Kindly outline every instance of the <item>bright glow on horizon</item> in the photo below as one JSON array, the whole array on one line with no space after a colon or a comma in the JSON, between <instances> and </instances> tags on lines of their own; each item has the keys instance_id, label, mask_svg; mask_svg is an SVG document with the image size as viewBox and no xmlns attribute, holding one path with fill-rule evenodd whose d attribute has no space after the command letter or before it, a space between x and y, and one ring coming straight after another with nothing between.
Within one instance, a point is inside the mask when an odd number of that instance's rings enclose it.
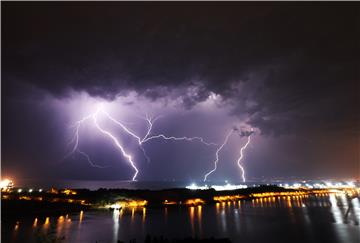
<instances>
[{"instance_id":1,"label":"bright glow on horizon","mask_svg":"<svg viewBox=\"0 0 360 243\"><path fill-rule=\"evenodd\" d=\"M232 190L243 189L247 188L247 185L235 185L227 183L226 185L217 185L207 186L209 185L202 186L198 186L194 183L189 186L186 186L187 189L194 190L199 190L216 189L214 190L219 191Z\"/></svg>"}]
</instances>

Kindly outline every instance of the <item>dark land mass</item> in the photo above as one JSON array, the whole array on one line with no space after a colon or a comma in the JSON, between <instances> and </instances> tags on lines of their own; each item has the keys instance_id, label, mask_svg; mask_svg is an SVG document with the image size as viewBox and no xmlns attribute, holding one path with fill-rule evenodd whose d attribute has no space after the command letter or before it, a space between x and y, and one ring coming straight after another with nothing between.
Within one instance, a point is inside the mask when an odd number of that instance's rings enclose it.
<instances>
[{"instance_id":1,"label":"dark land mass","mask_svg":"<svg viewBox=\"0 0 360 243\"><path fill-rule=\"evenodd\" d=\"M297 191L293 189L287 189L276 186L263 186L253 187L244 189L217 191L215 189L197 190L192 190L184 188L178 188L159 190L141 190L119 189L100 189L96 191L92 191L85 189L78 189L78 196L86 197L91 202L98 204L110 203L114 201L128 198L139 200L146 200L151 207L163 206L164 201L166 200L170 202L177 202L183 205L188 200L197 198L209 203L215 203L214 198L216 196L240 196L246 199L251 199L251 194L257 193L274 192L286 192Z\"/></svg>"},{"instance_id":2,"label":"dark land mass","mask_svg":"<svg viewBox=\"0 0 360 243\"><path fill-rule=\"evenodd\" d=\"M166 205L169 206L180 206L186 204L186 201L192 199L200 199L208 204L215 203L214 197L219 196L239 196L246 200L252 198L251 194L255 193L274 192L290 192L296 190L290 189L286 189L276 186L260 186L250 188L226 191L217 191L213 189L201 190L179 189L180 188L160 190L141 190L119 189L100 189L93 191L86 189L80 189L72 190L77 193L68 195L61 193L54 193L46 192L18 193L15 191L2 193L2 202L1 206L4 217L10 217L14 215L31 215L54 214L62 214L66 212L94 209L100 206L111 204L123 200L147 200L147 207L163 207L165 201L171 202L175 202L174 205Z\"/></svg>"}]
</instances>

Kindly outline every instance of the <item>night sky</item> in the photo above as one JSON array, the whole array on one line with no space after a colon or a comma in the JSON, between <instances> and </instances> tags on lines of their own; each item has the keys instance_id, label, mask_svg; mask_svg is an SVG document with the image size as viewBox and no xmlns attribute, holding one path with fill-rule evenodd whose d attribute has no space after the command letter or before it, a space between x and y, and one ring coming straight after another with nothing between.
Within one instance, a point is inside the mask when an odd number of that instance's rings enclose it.
<instances>
[{"instance_id":1,"label":"night sky","mask_svg":"<svg viewBox=\"0 0 360 243\"><path fill-rule=\"evenodd\" d=\"M99 102L110 115L122 121L133 131L142 136L146 133L147 124L143 117L161 115L153 127L153 135L163 133L170 136L201 136L207 141L221 144L230 129L237 127L245 134L253 128L252 142L245 152L243 163L248 179L281 177L326 178L359 178L360 119L359 110L360 4L356 2L309 3L213 2L152 3L132 2L62 2L44 3L2 2L2 80L1 99L2 131L1 135L2 175L18 180L23 179L35 179L130 180L133 174L132 169L110 140L98 131L90 121L82 125L79 131L79 148L90 156L93 161L108 168L93 168L79 152L63 158L72 148L70 142L74 134L74 122L96 111ZM202 180L204 174L213 168L216 146L206 146L197 142L155 140L143 145L152 162L147 162L135 141L102 115L98 122L114 134L133 157L139 171L138 180ZM210 176L210 180L223 180L240 181L240 171L236 164L240 148L246 141L246 137L235 133L221 152L217 171Z\"/></svg>"}]
</instances>

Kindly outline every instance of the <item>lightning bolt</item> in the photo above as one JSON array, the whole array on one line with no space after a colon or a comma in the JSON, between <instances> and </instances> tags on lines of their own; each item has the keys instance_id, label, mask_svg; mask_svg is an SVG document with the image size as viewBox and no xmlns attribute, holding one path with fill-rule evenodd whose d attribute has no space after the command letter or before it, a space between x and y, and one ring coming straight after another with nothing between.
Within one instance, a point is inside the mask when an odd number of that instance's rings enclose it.
<instances>
[{"instance_id":1,"label":"lightning bolt","mask_svg":"<svg viewBox=\"0 0 360 243\"><path fill-rule=\"evenodd\" d=\"M75 130L73 138L71 140L68 145L74 143L74 145L72 149L64 158L65 159L71 155L75 153L78 148L79 142L79 130L82 123L91 118L91 116L87 116L82 119L76 122L73 127L75 127Z\"/></svg>"},{"instance_id":2,"label":"lightning bolt","mask_svg":"<svg viewBox=\"0 0 360 243\"><path fill-rule=\"evenodd\" d=\"M73 138L71 140L68 145L74 143L74 145L72 149L68 154L64 156L63 160L64 160L76 152L77 152L85 157L88 162L92 167L101 168L107 168L110 166L101 166L96 164L90 159L89 155L79 149L79 131L82 124L84 122L87 120L91 119L92 117L93 116L89 115L76 122L74 126L72 127L75 127L75 130ZM93 114L97 114L97 111L96 113Z\"/></svg>"},{"instance_id":3,"label":"lightning bolt","mask_svg":"<svg viewBox=\"0 0 360 243\"><path fill-rule=\"evenodd\" d=\"M119 149L123 156L124 157L127 159L131 166L135 171L135 173L132 178L132 182L136 180L136 177L139 171L138 171L137 167L136 167L131 155L127 153L119 142L118 139L109 132L100 127L100 126L97 121L97 114L95 114L94 113L93 118L95 125L99 131L106 135L114 142L115 146Z\"/></svg>"},{"instance_id":4,"label":"lightning bolt","mask_svg":"<svg viewBox=\"0 0 360 243\"><path fill-rule=\"evenodd\" d=\"M134 182L138 173L138 170L133 160L132 159L131 155L125 152L125 150L121 145L117 138L108 131L104 129L99 125L97 121L97 117L100 112L107 114L103 109L99 108L98 108L96 112L83 118L75 123L74 128L75 126L75 130L74 135L70 143L74 143L74 145L72 149L64 158L65 159L76 152L78 152L86 158L89 163L92 167L101 168L107 168L93 163L88 154L80 150L79 149L79 131L82 124L86 121L92 119L94 123L96 128L102 133L106 135L113 141L115 145L120 151L134 169L135 173L132 179ZM132 131L128 130L124 125L123 127L125 131L125 128L128 133Z\"/></svg>"},{"instance_id":5,"label":"lightning bolt","mask_svg":"<svg viewBox=\"0 0 360 243\"><path fill-rule=\"evenodd\" d=\"M250 134L247 138L247 141L244 146L241 147L240 152L240 156L237 161L237 163L240 169L242 174L242 179L244 183L246 180L245 176L245 172L244 167L240 164L242 163L240 163L243 158L243 152L250 143L251 139L251 135Z\"/></svg>"},{"instance_id":6,"label":"lightning bolt","mask_svg":"<svg viewBox=\"0 0 360 243\"><path fill-rule=\"evenodd\" d=\"M159 134L157 135L156 135L149 137L142 142L147 142L153 139L161 138L165 140L185 141L193 141L197 140L202 143L208 146L214 145L218 145L215 143L206 142L202 137L181 137L167 136L163 134Z\"/></svg>"},{"instance_id":7,"label":"lightning bolt","mask_svg":"<svg viewBox=\"0 0 360 243\"><path fill-rule=\"evenodd\" d=\"M163 134L151 135L154 123L160 116L154 118L154 119L146 115L145 119L148 125L146 132L143 138L142 138L130 129L122 122L114 118L107 112L100 107L93 114L86 116L80 120L76 122L74 126L75 130L74 135L69 144L74 144L72 149L64 158L64 159L77 152L84 156L92 167L103 168L107 168L96 164L90 159L89 155L84 152L79 150L79 131L82 124L86 121L92 119L97 129L98 130L112 140L116 148L118 148L123 156L128 162L135 171L135 173L132 179L134 182L139 171L135 164L131 155L126 152L124 148L115 136L110 132L101 127L98 122L97 118L100 113L103 114L110 120L117 125L127 134L134 138L137 142L144 155L148 162L150 162L150 159L145 150L143 144L150 141L154 139L159 139L179 141L197 141L208 146L218 144L207 142L201 137L183 137L167 136Z\"/></svg>"},{"instance_id":8,"label":"lightning bolt","mask_svg":"<svg viewBox=\"0 0 360 243\"><path fill-rule=\"evenodd\" d=\"M207 142L201 137L183 137L167 136L163 134L161 134L150 136L154 124L156 120L160 118L160 116L155 117L154 119L146 115L145 119L148 124L148 128L144 137L142 138L136 134L128 128L121 122L112 117L110 114L102 110L103 113L112 121L116 124L120 126L125 132L137 140L139 146L148 162L150 162L150 159L142 145L147 142L151 140L160 138L165 140L186 141L192 141L197 140L202 143L208 146L213 145L218 145L214 143L212 143Z\"/></svg>"},{"instance_id":9,"label":"lightning bolt","mask_svg":"<svg viewBox=\"0 0 360 243\"><path fill-rule=\"evenodd\" d=\"M112 117L111 115L103 110L101 110L110 120L119 126L129 135L136 139L138 143L139 147L142 151L144 156L149 164L150 160L150 159L142 145L142 139L132 131L128 128L121 122ZM151 119L150 121L150 125L144 138L145 139L151 131L152 127Z\"/></svg>"},{"instance_id":10,"label":"lightning bolt","mask_svg":"<svg viewBox=\"0 0 360 243\"><path fill-rule=\"evenodd\" d=\"M90 159L89 155L84 152L79 150L78 148L77 151L86 158L88 162L92 167L101 168L101 169L105 168L109 168L109 166L101 166L96 164Z\"/></svg>"},{"instance_id":11,"label":"lightning bolt","mask_svg":"<svg viewBox=\"0 0 360 243\"><path fill-rule=\"evenodd\" d=\"M141 145L141 138L129 129L121 122L115 119L108 113L103 110L100 111L105 114L111 121L118 125L128 134L133 137L137 140L139 145Z\"/></svg>"},{"instance_id":12,"label":"lightning bolt","mask_svg":"<svg viewBox=\"0 0 360 243\"><path fill-rule=\"evenodd\" d=\"M153 126L153 124L156 120L160 118L162 116L158 116L153 119L154 118L147 116L149 115L146 115L145 120L148 124L148 129L143 139L141 140L141 144L147 141L148 141L148 137L150 136Z\"/></svg>"},{"instance_id":13,"label":"lightning bolt","mask_svg":"<svg viewBox=\"0 0 360 243\"><path fill-rule=\"evenodd\" d=\"M160 118L160 116L156 117L153 119L146 114L146 118L145 119L148 124L148 128L146 133L142 140L141 140L139 144L140 148L143 152L144 155L147 160L148 163L150 163L150 159L142 145L144 143L145 139L147 139L151 132L152 131L153 123L154 122L159 118Z\"/></svg>"},{"instance_id":14,"label":"lightning bolt","mask_svg":"<svg viewBox=\"0 0 360 243\"><path fill-rule=\"evenodd\" d=\"M210 171L206 174L205 174L204 178L204 182L206 181L208 176L215 171L216 171L218 162L219 162L219 153L222 149L227 143L229 138L232 134L234 131L234 129L231 129L229 133L226 136L224 141L216 151L215 156L216 154L216 158L214 162L214 169Z\"/></svg>"},{"instance_id":15,"label":"lightning bolt","mask_svg":"<svg viewBox=\"0 0 360 243\"><path fill-rule=\"evenodd\" d=\"M154 123L159 117L157 117L154 119L147 117L146 119L149 125L149 128L145 136L141 141L142 144L147 142L151 140L160 138L165 140L184 141L196 141L196 140L208 146L214 145L216 146L217 144L215 143L207 142L201 137L190 137L182 136L184 137L167 136L163 134L154 135L150 136L151 131Z\"/></svg>"},{"instance_id":16,"label":"lightning bolt","mask_svg":"<svg viewBox=\"0 0 360 243\"><path fill-rule=\"evenodd\" d=\"M192 141L197 140L206 145L216 145L218 144L205 142L205 140L201 137L181 137L167 136L163 134L161 134L150 136L153 126L154 122L160 117L155 117L157 118L153 119L150 117L146 116L145 120L147 121L148 125L148 129L145 135L142 139L137 135L129 129L122 123L110 116L107 112L103 111L102 111L109 119L118 125L127 133L131 136L135 138L140 146L145 143L149 141L154 139L161 138L165 140L169 140L182 141L180 140Z\"/></svg>"}]
</instances>

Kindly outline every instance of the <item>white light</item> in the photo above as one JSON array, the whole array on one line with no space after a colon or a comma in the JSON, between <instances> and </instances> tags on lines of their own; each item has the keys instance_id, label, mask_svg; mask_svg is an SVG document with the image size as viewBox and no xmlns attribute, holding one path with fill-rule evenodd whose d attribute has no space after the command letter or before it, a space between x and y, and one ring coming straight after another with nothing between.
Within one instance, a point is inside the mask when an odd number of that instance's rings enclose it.
<instances>
[{"instance_id":1,"label":"white light","mask_svg":"<svg viewBox=\"0 0 360 243\"><path fill-rule=\"evenodd\" d=\"M319 183L315 183L314 186L314 188L325 188L325 186Z\"/></svg>"},{"instance_id":2,"label":"white light","mask_svg":"<svg viewBox=\"0 0 360 243\"><path fill-rule=\"evenodd\" d=\"M44 190L42 189L37 190L40 192L41 192Z\"/></svg>"},{"instance_id":3,"label":"white light","mask_svg":"<svg viewBox=\"0 0 360 243\"><path fill-rule=\"evenodd\" d=\"M355 185L353 181L349 181L348 180L347 185L351 187L355 187Z\"/></svg>"},{"instance_id":4,"label":"white light","mask_svg":"<svg viewBox=\"0 0 360 243\"><path fill-rule=\"evenodd\" d=\"M306 187L310 189L313 189L313 186L309 184L305 184Z\"/></svg>"},{"instance_id":5,"label":"white light","mask_svg":"<svg viewBox=\"0 0 360 243\"><path fill-rule=\"evenodd\" d=\"M189 186L186 186L186 189L195 190L204 190L208 189L208 186L207 185L203 186L198 186L194 183Z\"/></svg>"},{"instance_id":6,"label":"white light","mask_svg":"<svg viewBox=\"0 0 360 243\"><path fill-rule=\"evenodd\" d=\"M208 185L202 186L198 186L194 183L186 187L187 189L194 190L206 190L211 188L216 190L217 191L232 190L243 189L248 187L245 185L233 185L228 183L225 185L213 185L209 187Z\"/></svg>"},{"instance_id":7,"label":"white light","mask_svg":"<svg viewBox=\"0 0 360 243\"><path fill-rule=\"evenodd\" d=\"M301 186L301 184L299 183L294 183L293 186L293 188L300 188Z\"/></svg>"},{"instance_id":8,"label":"white light","mask_svg":"<svg viewBox=\"0 0 360 243\"><path fill-rule=\"evenodd\" d=\"M31 193L33 190L34 189L29 189L29 193Z\"/></svg>"},{"instance_id":9,"label":"white light","mask_svg":"<svg viewBox=\"0 0 360 243\"><path fill-rule=\"evenodd\" d=\"M227 184L223 186L218 186L214 185L210 187L214 189L217 191L232 190L243 189L248 187L245 185L234 185L227 183L229 184Z\"/></svg>"},{"instance_id":10,"label":"white light","mask_svg":"<svg viewBox=\"0 0 360 243\"><path fill-rule=\"evenodd\" d=\"M325 182L325 185L328 187L333 187L332 183L330 182Z\"/></svg>"},{"instance_id":11,"label":"white light","mask_svg":"<svg viewBox=\"0 0 360 243\"><path fill-rule=\"evenodd\" d=\"M22 189L18 189L17 192L20 193L22 192Z\"/></svg>"}]
</instances>

